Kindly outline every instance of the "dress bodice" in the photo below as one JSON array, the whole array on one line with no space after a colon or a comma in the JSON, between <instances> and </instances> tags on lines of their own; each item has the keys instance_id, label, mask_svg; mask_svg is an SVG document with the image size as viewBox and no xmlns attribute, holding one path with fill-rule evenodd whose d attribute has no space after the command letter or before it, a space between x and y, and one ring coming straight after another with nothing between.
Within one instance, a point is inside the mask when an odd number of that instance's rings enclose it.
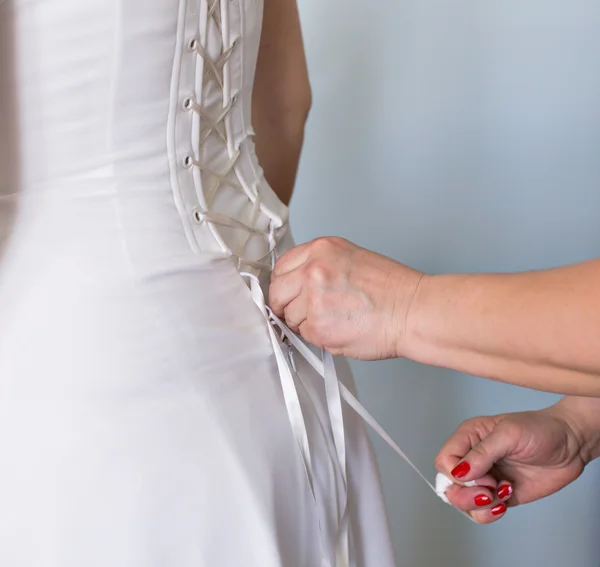
<instances>
[{"instance_id":1,"label":"dress bodice","mask_svg":"<svg viewBox=\"0 0 600 567\"><path fill-rule=\"evenodd\" d=\"M71 198L115 196L124 203L129 198L174 199L181 223L193 247L211 242L214 251L229 250L242 254L249 241L256 240L255 250L250 255L256 259L268 251L267 238L235 225L235 221L265 234L286 222L287 211L266 182L253 150L251 119L251 97L261 29L262 0L85 0L54 0L2 0L0 10L0 194L39 200L51 194Z\"/></svg>"},{"instance_id":2,"label":"dress bodice","mask_svg":"<svg viewBox=\"0 0 600 567\"><path fill-rule=\"evenodd\" d=\"M323 361L269 313L264 294L273 260L294 245L287 228L287 210L269 186L258 163L252 141L251 98L261 36L262 0L0 0L0 452L11 466L0 468L0 565L36 565L142 567L157 565L296 567L392 567L394 559L375 462L363 423L342 404L342 394L357 409L348 365L327 355ZM336 367L342 369L342 387L337 382Z\"/></svg>"}]
</instances>

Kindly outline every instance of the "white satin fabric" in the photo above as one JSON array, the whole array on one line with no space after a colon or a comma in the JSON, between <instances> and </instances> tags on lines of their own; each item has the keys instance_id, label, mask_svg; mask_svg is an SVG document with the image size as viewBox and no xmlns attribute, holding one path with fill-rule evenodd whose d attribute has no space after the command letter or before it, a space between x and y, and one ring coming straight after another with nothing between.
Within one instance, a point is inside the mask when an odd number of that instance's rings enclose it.
<instances>
[{"instance_id":1,"label":"white satin fabric","mask_svg":"<svg viewBox=\"0 0 600 567\"><path fill-rule=\"evenodd\" d=\"M347 567L393 567L394 561L375 460L362 421L340 398L335 383L321 376L260 308L272 260L292 245L287 210L265 181L251 142L250 99L259 41L262 9L261 0L0 0L0 375L0 565L10 567ZM335 361L343 391L354 386L345 360Z\"/></svg>"}]
</instances>

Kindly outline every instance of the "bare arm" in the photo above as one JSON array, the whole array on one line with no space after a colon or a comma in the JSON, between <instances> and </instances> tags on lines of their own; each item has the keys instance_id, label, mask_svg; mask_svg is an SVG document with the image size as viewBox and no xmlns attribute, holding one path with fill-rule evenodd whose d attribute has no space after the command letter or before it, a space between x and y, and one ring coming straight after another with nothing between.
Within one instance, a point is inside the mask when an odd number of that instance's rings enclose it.
<instances>
[{"instance_id":1,"label":"bare arm","mask_svg":"<svg viewBox=\"0 0 600 567\"><path fill-rule=\"evenodd\" d=\"M457 275L425 276L418 287L408 314L404 349L407 357L417 361L537 389L562 393L600 396L600 259L571 266L543 271L504 275Z\"/></svg>"},{"instance_id":2,"label":"bare arm","mask_svg":"<svg viewBox=\"0 0 600 567\"><path fill-rule=\"evenodd\" d=\"M311 93L296 0L264 0L263 28L253 93L252 119L256 134L255 142L258 157L267 180L283 201L288 205L292 194L303 141L305 124L311 104Z\"/></svg>"},{"instance_id":3,"label":"bare arm","mask_svg":"<svg viewBox=\"0 0 600 567\"><path fill-rule=\"evenodd\" d=\"M272 310L310 342L335 354L367 360L400 357L530 388L565 394L600 397L600 259L551 270L511 274L451 275L428 276L399 263L338 238L322 238L299 246L284 254L275 266L269 296Z\"/></svg>"}]
</instances>

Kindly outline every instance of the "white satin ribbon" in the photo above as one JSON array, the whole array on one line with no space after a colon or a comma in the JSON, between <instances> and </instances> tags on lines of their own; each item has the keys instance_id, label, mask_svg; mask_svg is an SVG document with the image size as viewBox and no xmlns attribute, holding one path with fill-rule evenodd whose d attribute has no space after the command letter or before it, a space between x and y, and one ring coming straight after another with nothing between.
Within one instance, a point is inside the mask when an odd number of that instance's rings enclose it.
<instances>
[{"instance_id":1,"label":"white satin ribbon","mask_svg":"<svg viewBox=\"0 0 600 567\"><path fill-rule=\"evenodd\" d=\"M302 456L313 497L316 501L313 480L312 463L306 427L292 372L295 368L292 357L284 355L284 337L319 375L324 379L327 405L335 448L343 483L344 500L341 504L341 511L335 549L335 567L350 567L349 546L349 518L347 496L348 490L345 435L342 407L342 399L376 432L397 455L409 465L431 490L439 496L444 502L449 503L445 493L454 482L441 473L437 474L435 485L430 482L344 384L338 380L333 357L329 352L322 350L322 358L317 357L304 341L273 313L266 304L258 278L252 274L243 272L241 275L251 280L251 290L253 299L269 323L268 328L279 371L284 399L291 425ZM275 331L275 327L280 330L281 339ZM472 481L464 485L471 486L477 485ZM465 516L472 520L468 514L461 512Z\"/></svg>"}]
</instances>

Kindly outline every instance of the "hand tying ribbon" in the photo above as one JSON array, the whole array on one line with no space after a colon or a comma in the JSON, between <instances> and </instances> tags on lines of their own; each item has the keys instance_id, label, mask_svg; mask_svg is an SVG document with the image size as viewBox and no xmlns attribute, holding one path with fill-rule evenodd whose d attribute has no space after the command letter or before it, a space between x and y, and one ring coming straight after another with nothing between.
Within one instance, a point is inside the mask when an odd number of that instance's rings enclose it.
<instances>
[{"instance_id":1,"label":"hand tying ribbon","mask_svg":"<svg viewBox=\"0 0 600 567\"><path fill-rule=\"evenodd\" d=\"M454 482L442 474L438 474L435 486L425 477L368 411L362 405L346 386L338 380L332 355L323 349L321 359L314 354L304 341L273 313L266 303L258 278L253 274L242 272L242 276L249 279L252 297L268 322L268 330L278 367L284 399L291 426L302 456L309 484L313 495L316 500L313 481L312 464L307 431L294 379L295 367L292 354L297 351L324 380L327 406L332 429L336 453L342 477L345 496L340 517L336 547L336 567L349 567L349 523L347 497L346 451L342 407L342 399L379 435L396 454L400 456L441 499L448 503L445 492Z\"/></svg>"}]
</instances>

